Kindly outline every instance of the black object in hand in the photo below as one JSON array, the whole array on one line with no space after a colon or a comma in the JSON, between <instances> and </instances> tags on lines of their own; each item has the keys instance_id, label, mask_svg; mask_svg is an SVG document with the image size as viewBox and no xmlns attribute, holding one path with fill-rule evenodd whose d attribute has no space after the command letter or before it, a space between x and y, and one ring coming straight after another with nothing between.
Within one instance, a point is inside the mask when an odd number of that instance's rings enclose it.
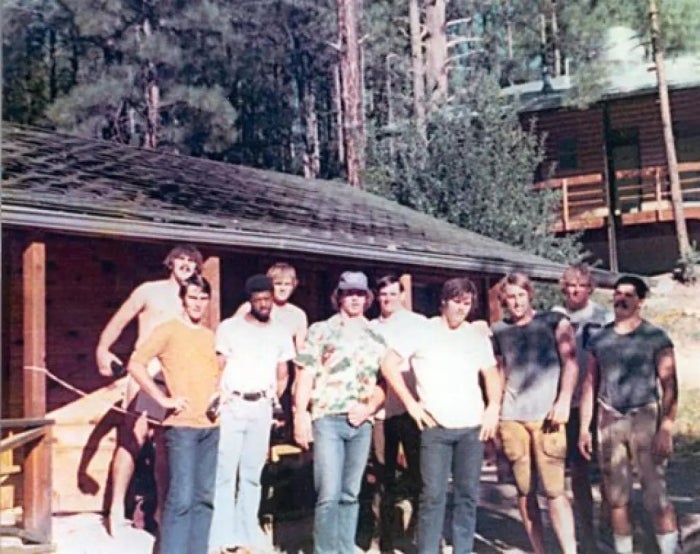
<instances>
[{"instance_id":1,"label":"black object in hand","mask_svg":"<svg viewBox=\"0 0 700 554\"><path fill-rule=\"evenodd\" d=\"M220 402L220 396L216 396L209 404L205 413L208 419L213 423L215 422L219 414Z\"/></svg>"},{"instance_id":2,"label":"black object in hand","mask_svg":"<svg viewBox=\"0 0 700 554\"><path fill-rule=\"evenodd\" d=\"M112 373L115 378L119 378L123 376L127 373L126 369L123 364L120 363L115 360L113 360L110 365Z\"/></svg>"}]
</instances>

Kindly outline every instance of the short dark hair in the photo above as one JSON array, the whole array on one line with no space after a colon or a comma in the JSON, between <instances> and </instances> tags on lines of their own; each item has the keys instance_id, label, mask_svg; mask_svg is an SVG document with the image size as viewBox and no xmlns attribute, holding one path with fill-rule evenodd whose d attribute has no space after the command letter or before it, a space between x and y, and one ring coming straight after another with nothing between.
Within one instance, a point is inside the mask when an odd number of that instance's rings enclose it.
<instances>
[{"instance_id":1,"label":"short dark hair","mask_svg":"<svg viewBox=\"0 0 700 554\"><path fill-rule=\"evenodd\" d=\"M478 294L476 286L469 278L463 277L458 277L447 280L443 285L441 290L440 299L441 303L460 297L463 295L468 294L472 296L472 312L477 304L478 298Z\"/></svg>"},{"instance_id":2,"label":"short dark hair","mask_svg":"<svg viewBox=\"0 0 700 554\"><path fill-rule=\"evenodd\" d=\"M170 270L172 270L173 264L173 260L181 256L187 256L194 260L196 268L196 273L201 273L203 265L203 257L200 251L194 246L190 244L179 244L172 248L167 255L163 262L166 267Z\"/></svg>"},{"instance_id":3,"label":"short dark hair","mask_svg":"<svg viewBox=\"0 0 700 554\"><path fill-rule=\"evenodd\" d=\"M180 286L179 292L179 296L182 300L186 296L188 288L191 286L195 286L201 289L204 294L211 296L211 286L208 280L199 274L195 273L182 282Z\"/></svg>"},{"instance_id":4,"label":"short dark hair","mask_svg":"<svg viewBox=\"0 0 700 554\"><path fill-rule=\"evenodd\" d=\"M398 283L400 292L404 292L404 286L400 279L396 274L391 273L383 276L379 278L376 282L376 286L375 288L378 293L384 288L396 283Z\"/></svg>"},{"instance_id":5,"label":"short dark hair","mask_svg":"<svg viewBox=\"0 0 700 554\"><path fill-rule=\"evenodd\" d=\"M614 286L615 290L620 285L626 284L631 285L635 288L635 292L640 299L645 299L649 292L649 287L643 279L639 277L632 275L623 275L615 282Z\"/></svg>"},{"instance_id":6,"label":"short dark hair","mask_svg":"<svg viewBox=\"0 0 700 554\"><path fill-rule=\"evenodd\" d=\"M257 274L248 278L245 283L245 291L249 299L254 293L263 292L273 292L274 288L272 279L267 275Z\"/></svg>"}]
</instances>

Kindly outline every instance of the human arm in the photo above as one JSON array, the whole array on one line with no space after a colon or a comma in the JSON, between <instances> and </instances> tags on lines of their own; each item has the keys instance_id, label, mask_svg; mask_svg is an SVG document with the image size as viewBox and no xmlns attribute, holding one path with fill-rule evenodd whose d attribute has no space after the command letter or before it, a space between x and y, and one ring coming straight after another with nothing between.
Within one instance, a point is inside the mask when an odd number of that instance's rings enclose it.
<instances>
[{"instance_id":1,"label":"human arm","mask_svg":"<svg viewBox=\"0 0 700 554\"><path fill-rule=\"evenodd\" d=\"M381 372L389 386L393 389L406 408L409 414L415 421L420 430L426 427L433 427L438 424L426 410L420 405L406 385L401 370L401 366L403 359L401 355L393 349L389 349L384 356L381 363Z\"/></svg>"},{"instance_id":2,"label":"human arm","mask_svg":"<svg viewBox=\"0 0 700 554\"><path fill-rule=\"evenodd\" d=\"M546 418L554 423L564 424L568 421L572 395L577 382L579 369L576 357L576 350L574 330L568 319L561 319L557 325L555 331L556 344L561 364L561 372L559 390L557 397L553 405Z\"/></svg>"},{"instance_id":3,"label":"human arm","mask_svg":"<svg viewBox=\"0 0 700 554\"><path fill-rule=\"evenodd\" d=\"M677 413L678 391L675 357L673 347L666 347L656 356L657 375L661 391L660 422L652 446L653 454L660 459L666 459L673 453L673 447L672 432Z\"/></svg>"},{"instance_id":4,"label":"human arm","mask_svg":"<svg viewBox=\"0 0 700 554\"><path fill-rule=\"evenodd\" d=\"M146 293L142 284L134 290L109 321L101 333L95 353L98 369L101 375L108 377L113 376L111 365L115 362L121 365L121 360L109 350L117 340L126 326L142 311L146 303Z\"/></svg>"},{"instance_id":5,"label":"human arm","mask_svg":"<svg viewBox=\"0 0 700 554\"><path fill-rule=\"evenodd\" d=\"M305 312L300 309L300 321L293 338L295 347L297 352L298 352L303 348L306 338L308 330L308 320Z\"/></svg>"},{"instance_id":6,"label":"human arm","mask_svg":"<svg viewBox=\"0 0 700 554\"><path fill-rule=\"evenodd\" d=\"M309 368L304 368L301 366L297 366L295 384L293 408L294 418L294 440L304 449L308 449L309 445L312 440L311 416L308 410L313 386L313 371Z\"/></svg>"},{"instance_id":7,"label":"human arm","mask_svg":"<svg viewBox=\"0 0 700 554\"><path fill-rule=\"evenodd\" d=\"M598 380L599 368L595 357L590 351L587 356L587 369L585 378L582 385L582 390L580 402L580 424L578 448L585 459L590 460L592 456L593 448L593 443L590 429L594 411L595 391L595 386Z\"/></svg>"},{"instance_id":8,"label":"human arm","mask_svg":"<svg viewBox=\"0 0 700 554\"><path fill-rule=\"evenodd\" d=\"M487 403L485 408L480 435L480 441L487 441L494 438L498 425L500 414L502 395L502 380L501 373L496 365L480 370L483 377Z\"/></svg>"},{"instance_id":9,"label":"human arm","mask_svg":"<svg viewBox=\"0 0 700 554\"><path fill-rule=\"evenodd\" d=\"M279 399L282 396L287 387L289 376L288 361L281 361L277 363L276 372L276 394Z\"/></svg>"},{"instance_id":10,"label":"human arm","mask_svg":"<svg viewBox=\"0 0 700 554\"><path fill-rule=\"evenodd\" d=\"M178 413L189 407L189 403L187 399L183 397L178 397L174 398L164 394L149 374L145 364L133 359L129 362L127 370L137 383L143 392L150 396L160 405L165 409L171 409Z\"/></svg>"}]
</instances>

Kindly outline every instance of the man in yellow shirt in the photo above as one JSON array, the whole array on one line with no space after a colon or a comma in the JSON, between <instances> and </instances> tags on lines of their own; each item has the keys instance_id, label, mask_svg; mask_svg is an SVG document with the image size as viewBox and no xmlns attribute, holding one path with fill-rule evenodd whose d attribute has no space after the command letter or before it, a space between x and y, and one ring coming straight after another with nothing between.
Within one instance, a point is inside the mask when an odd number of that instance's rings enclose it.
<instances>
[{"instance_id":1,"label":"man in yellow shirt","mask_svg":"<svg viewBox=\"0 0 700 554\"><path fill-rule=\"evenodd\" d=\"M140 345L131 357L128 370L144 392L149 395L167 411L163 424L170 476L160 532L160 554L206 554L213 509L213 502L219 434L218 424L209 420L206 414L208 405L217 392L220 372L216 356L214 332L202 325L202 319L209 305L211 289L205 278L195 274L182 283L179 294L184 308L183 314L158 326L144 343ZM169 395L163 392L147 371L148 362L155 356L160 362Z\"/></svg>"}]
</instances>

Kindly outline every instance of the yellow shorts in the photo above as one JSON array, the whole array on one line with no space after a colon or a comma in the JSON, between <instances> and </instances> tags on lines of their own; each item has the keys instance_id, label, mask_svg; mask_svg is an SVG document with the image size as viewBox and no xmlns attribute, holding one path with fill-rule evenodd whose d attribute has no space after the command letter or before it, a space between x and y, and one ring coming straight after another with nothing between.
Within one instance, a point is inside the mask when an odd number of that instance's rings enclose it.
<instances>
[{"instance_id":1,"label":"yellow shorts","mask_svg":"<svg viewBox=\"0 0 700 554\"><path fill-rule=\"evenodd\" d=\"M560 424L556 430L543 431L543 421L501 421L499 425L499 434L504 454L511 464L516 485L520 495L525 496L535 491L538 479L542 487L544 494L549 498L555 498L565 493L566 434L564 425Z\"/></svg>"},{"instance_id":2,"label":"yellow shorts","mask_svg":"<svg viewBox=\"0 0 700 554\"><path fill-rule=\"evenodd\" d=\"M649 512L658 512L666 508L669 504L666 488L665 475L666 461L656 459L652 453L652 444L658 428L658 407L656 402L630 410L624 414L600 402L598 412L598 453L606 497L611 507L622 507L629 504L635 469L640 479L644 506Z\"/></svg>"}]
</instances>

